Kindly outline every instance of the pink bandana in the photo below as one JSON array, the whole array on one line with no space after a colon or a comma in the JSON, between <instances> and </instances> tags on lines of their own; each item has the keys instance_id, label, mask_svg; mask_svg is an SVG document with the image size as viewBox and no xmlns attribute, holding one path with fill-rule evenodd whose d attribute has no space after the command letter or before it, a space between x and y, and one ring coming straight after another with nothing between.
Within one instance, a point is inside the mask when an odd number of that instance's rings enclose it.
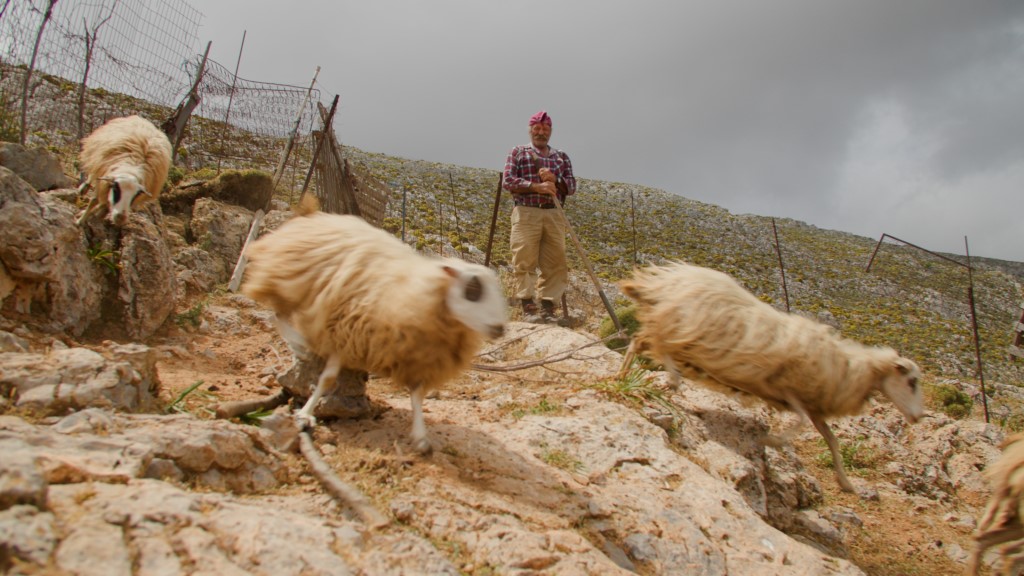
<instances>
[{"instance_id":1,"label":"pink bandana","mask_svg":"<svg viewBox=\"0 0 1024 576\"><path fill-rule=\"evenodd\" d=\"M528 125L532 126L536 124L543 124L552 125L552 121L550 117L546 112L542 110L531 117Z\"/></svg>"}]
</instances>

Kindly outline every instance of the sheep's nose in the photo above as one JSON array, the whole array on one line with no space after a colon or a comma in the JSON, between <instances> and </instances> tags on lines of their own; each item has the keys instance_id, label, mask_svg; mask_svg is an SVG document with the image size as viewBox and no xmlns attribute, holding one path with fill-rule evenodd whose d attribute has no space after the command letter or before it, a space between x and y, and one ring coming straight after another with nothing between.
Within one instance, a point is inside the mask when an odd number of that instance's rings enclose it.
<instances>
[{"instance_id":1,"label":"sheep's nose","mask_svg":"<svg viewBox=\"0 0 1024 576\"><path fill-rule=\"evenodd\" d=\"M504 325L492 325L490 328L490 338L498 338L504 335Z\"/></svg>"}]
</instances>

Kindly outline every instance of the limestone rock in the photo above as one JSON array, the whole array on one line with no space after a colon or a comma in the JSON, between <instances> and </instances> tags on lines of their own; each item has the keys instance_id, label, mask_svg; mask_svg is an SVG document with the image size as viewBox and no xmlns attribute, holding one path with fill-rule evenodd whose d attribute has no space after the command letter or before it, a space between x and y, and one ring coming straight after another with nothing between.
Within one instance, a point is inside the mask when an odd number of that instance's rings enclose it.
<instances>
[{"instance_id":1,"label":"limestone rock","mask_svg":"<svg viewBox=\"0 0 1024 576\"><path fill-rule=\"evenodd\" d=\"M249 232L253 216L252 212L242 207L226 204L207 198L200 198L195 202L190 228L196 245L210 254L217 262L217 282L226 282L230 277Z\"/></svg>"},{"instance_id":2,"label":"limestone rock","mask_svg":"<svg viewBox=\"0 0 1024 576\"><path fill-rule=\"evenodd\" d=\"M137 214L132 214L127 225L121 228L122 236L120 255L121 264L117 297L123 308L124 327L128 337L134 340L145 340L157 330L174 311L177 291L174 269L169 249L161 234L160 228L149 219Z\"/></svg>"},{"instance_id":3,"label":"limestone rock","mask_svg":"<svg viewBox=\"0 0 1024 576\"><path fill-rule=\"evenodd\" d=\"M78 185L72 178L65 175L59 158L44 148L27 148L17 143L5 142L0 142L0 165L9 169L38 191L51 190L57 188L71 188Z\"/></svg>"},{"instance_id":4,"label":"limestone rock","mask_svg":"<svg viewBox=\"0 0 1024 576\"><path fill-rule=\"evenodd\" d=\"M62 414L66 411L94 407L101 407L132 411L153 411L156 406L156 396L159 385L155 365L155 355L151 349L140 345L114 346L106 351L110 358L85 348L56 349L46 354L22 353L0 353L0 363L4 368L0 373L0 391L6 397L11 397L16 405L43 414Z\"/></svg>"},{"instance_id":5,"label":"limestone rock","mask_svg":"<svg viewBox=\"0 0 1024 576\"><path fill-rule=\"evenodd\" d=\"M5 168L0 167L0 266L3 270L0 293L6 296L1 309L5 315L16 315L46 331L69 333L78 337L100 316L101 273L90 260L82 232L73 222L73 208L64 202L39 195L25 182Z\"/></svg>"}]
</instances>

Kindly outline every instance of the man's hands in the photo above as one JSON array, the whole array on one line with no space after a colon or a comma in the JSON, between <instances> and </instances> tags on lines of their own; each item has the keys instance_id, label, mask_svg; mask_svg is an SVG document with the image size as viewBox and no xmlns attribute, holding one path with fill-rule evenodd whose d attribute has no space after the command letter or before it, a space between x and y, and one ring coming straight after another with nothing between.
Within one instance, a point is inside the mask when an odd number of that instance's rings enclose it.
<instances>
[{"instance_id":1,"label":"man's hands","mask_svg":"<svg viewBox=\"0 0 1024 576\"><path fill-rule=\"evenodd\" d=\"M531 190L536 193L555 197L557 193L556 176L549 168L540 168L538 174L542 181L541 183L535 183L531 185Z\"/></svg>"}]
</instances>

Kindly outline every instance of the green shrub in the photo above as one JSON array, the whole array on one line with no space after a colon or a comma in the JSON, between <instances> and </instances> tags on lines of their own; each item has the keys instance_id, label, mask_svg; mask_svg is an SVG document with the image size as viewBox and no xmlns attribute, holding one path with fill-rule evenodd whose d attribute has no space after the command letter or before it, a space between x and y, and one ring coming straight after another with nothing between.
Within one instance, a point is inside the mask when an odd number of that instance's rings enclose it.
<instances>
[{"instance_id":1,"label":"green shrub","mask_svg":"<svg viewBox=\"0 0 1024 576\"><path fill-rule=\"evenodd\" d=\"M952 418L958 419L962 419L971 414L973 406L973 402L969 395L951 385L943 384L934 388L933 393L933 397L939 409Z\"/></svg>"},{"instance_id":2,"label":"green shrub","mask_svg":"<svg viewBox=\"0 0 1024 576\"><path fill-rule=\"evenodd\" d=\"M999 425L1007 431L1015 433L1024 432L1024 414L1014 413L1007 417L999 420Z\"/></svg>"},{"instance_id":3,"label":"green shrub","mask_svg":"<svg viewBox=\"0 0 1024 576\"><path fill-rule=\"evenodd\" d=\"M867 472L876 469L880 461L880 456L877 451L868 444L865 437L859 435L854 441L840 442L839 450L843 463L844 469L859 476L864 476ZM823 439L818 439L818 446L824 446L825 450L818 455L816 459L818 465L824 468L833 468L833 460L831 451L827 449L827 445Z\"/></svg>"},{"instance_id":4,"label":"green shrub","mask_svg":"<svg viewBox=\"0 0 1024 576\"><path fill-rule=\"evenodd\" d=\"M631 305L630 306L617 308L615 312L625 333L625 337L618 337L607 340L606 344L609 349L620 351L624 351L627 347L632 336L639 328L639 323L636 317L636 310L635 306ZM599 337L603 339L613 335L616 333L615 325L610 317L605 317L602 322L599 328Z\"/></svg>"},{"instance_id":5,"label":"green shrub","mask_svg":"<svg viewBox=\"0 0 1024 576\"><path fill-rule=\"evenodd\" d=\"M184 173L182 169L176 166L172 165L169 170L168 174L167 183L167 187L172 187L177 185L184 177Z\"/></svg>"}]
</instances>

